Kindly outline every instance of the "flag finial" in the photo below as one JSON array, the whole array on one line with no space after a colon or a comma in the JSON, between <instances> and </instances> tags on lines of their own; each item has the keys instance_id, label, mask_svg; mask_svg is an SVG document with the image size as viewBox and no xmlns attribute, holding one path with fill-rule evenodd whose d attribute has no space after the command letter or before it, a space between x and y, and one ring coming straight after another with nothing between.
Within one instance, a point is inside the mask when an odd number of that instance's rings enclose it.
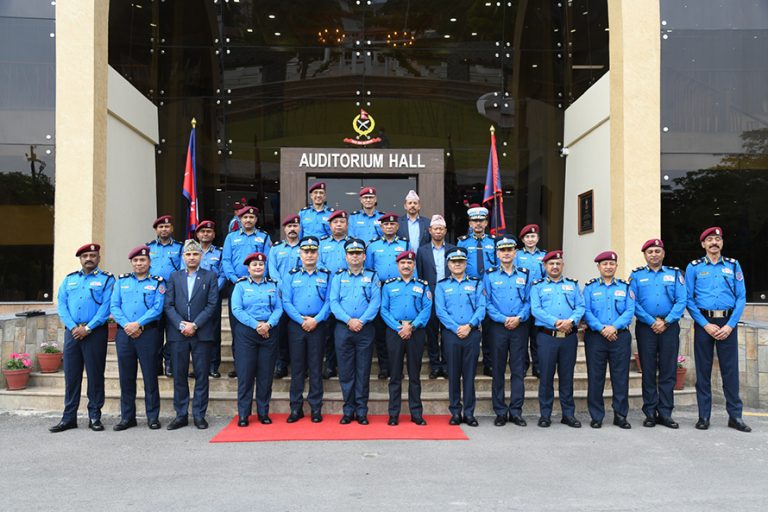
<instances>
[{"instance_id":1,"label":"flag finial","mask_svg":"<svg viewBox=\"0 0 768 512\"><path fill-rule=\"evenodd\" d=\"M490 126L490 131L491 133L495 132L495 129L493 125Z\"/></svg>"},{"instance_id":2,"label":"flag finial","mask_svg":"<svg viewBox=\"0 0 768 512\"><path fill-rule=\"evenodd\" d=\"M191 121L191 124L192 128L195 128L197 123L196 119L193 117Z\"/></svg>"}]
</instances>

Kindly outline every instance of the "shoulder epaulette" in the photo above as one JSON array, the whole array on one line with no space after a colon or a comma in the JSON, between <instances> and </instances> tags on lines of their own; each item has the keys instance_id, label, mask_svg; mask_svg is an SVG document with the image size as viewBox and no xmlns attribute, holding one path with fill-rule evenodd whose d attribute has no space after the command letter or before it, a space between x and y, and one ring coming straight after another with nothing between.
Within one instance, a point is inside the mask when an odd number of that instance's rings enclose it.
<instances>
[{"instance_id":1,"label":"shoulder epaulette","mask_svg":"<svg viewBox=\"0 0 768 512\"><path fill-rule=\"evenodd\" d=\"M462 235L457 238L457 240L462 241L467 240L469 237L466 235Z\"/></svg>"},{"instance_id":2,"label":"shoulder epaulette","mask_svg":"<svg viewBox=\"0 0 768 512\"><path fill-rule=\"evenodd\" d=\"M248 276L242 276L244 277L240 277L236 282L236 283L239 282L244 281L248 279Z\"/></svg>"},{"instance_id":3,"label":"shoulder epaulette","mask_svg":"<svg viewBox=\"0 0 768 512\"><path fill-rule=\"evenodd\" d=\"M694 265L694 266L699 264L703 260L699 259L695 259L690 262L690 265Z\"/></svg>"},{"instance_id":4,"label":"shoulder epaulette","mask_svg":"<svg viewBox=\"0 0 768 512\"><path fill-rule=\"evenodd\" d=\"M422 279L417 279L415 280L425 286L428 286L428 282L426 280Z\"/></svg>"},{"instance_id":5,"label":"shoulder epaulette","mask_svg":"<svg viewBox=\"0 0 768 512\"><path fill-rule=\"evenodd\" d=\"M370 244L374 242L378 241L382 239L381 237L376 237L372 239L367 243Z\"/></svg>"},{"instance_id":6,"label":"shoulder epaulette","mask_svg":"<svg viewBox=\"0 0 768 512\"><path fill-rule=\"evenodd\" d=\"M681 271L682 270L678 267L674 266L666 266L666 268L677 271Z\"/></svg>"},{"instance_id":7,"label":"shoulder epaulette","mask_svg":"<svg viewBox=\"0 0 768 512\"><path fill-rule=\"evenodd\" d=\"M528 274L529 272L529 270L527 268L523 267L517 267L518 270L524 273Z\"/></svg>"},{"instance_id":8,"label":"shoulder epaulette","mask_svg":"<svg viewBox=\"0 0 768 512\"><path fill-rule=\"evenodd\" d=\"M481 280L479 278L470 276L468 279L470 280L479 281Z\"/></svg>"},{"instance_id":9,"label":"shoulder epaulette","mask_svg":"<svg viewBox=\"0 0 768 512\"><path fill-rule=\"evenodd\" d=\"M626 280L620 278L616 278L616 282L617 281L626 285L629 285L629 282Z\"/></svg>"},{"instance_id":10,"label":"shoulder epaulette","mask_svg":"<svg viewBox=\"0 0 768 512\"><path fill-rule=\"evenodd\" d=\"M326 269L327 268L322 268L318 267L316 270L320 272L325 272L323 273L329 274L331 273L330 270Z\"/></svg>"},{"instance_id":11,"label":"shoulder epaulette","mask_svg":"<svg viewBox=\"0 0 768 512\"><path fill-rule=\"evenodd\" d=\"M272 247L275 247L281 245L285 243L283 239L272 244Z\"/></svg>"},{"instance_id":12,"label":"shoulder epaulette","mask_svg":"<svg viewBox=\"0 0 768 512\"><path fill-rule=\"evenodd\" d=\"M496 267L491 267L487 269L486 268L485 273L492 273L497 271L499 269Z\"/></svg>"},{"instance_id":13,"label":"shoulder epaulette","mask_svg":"<svg viewBox=\"0 0 768 512\"><path fill-rule=\"evenodd\" d=\"M632 272L637 272L645 269L645 266L640 266L633 269Z\"/></svg>"},{"instance_id":14,"label":"shoulder epaulette","mask_svg":"<svg viewBox=\"0 0 768 512\"><path fill-rule=\"evenodd\" d=\"M153 241L150 241L144 244L147 246L149 246L153 244L155 244L158 242L155 240L151 240Z\"/></svg>"},{"instance_id":15,"label":"shoulder epaulette","mask_svg":"<svg viewBox=\"0 0 768 512\"><path fill-rule=\"evenodd\" d=\"M331 238L331 235L325 235L320 238L321 241L324 240Z\"/></svg>"},{"instance_id":16,"label":"shoulder epaulette","mask_svg":"<svg viewBox=\"0 0 768 512\"><path fill-rule=\"evenodd\" d=\"M334 273L336 274L340 274L346 271L348 269L341 268L339 269Z\"/></svg>"},{"instance_id":17,"label":"shoulder epaulette","mask_svg":"<svg viewBox=\"0 0 768 512\"><path fill-rule=\"evenodd\" d=\"M356 215L360 213L360 210L356 210L354 211L349 215Z\"/></svg>"},{"instance_id":18,"label":"shoulder epaulette","mask_svg":"<svg viewBox=\"0 0 768 512\"><path fill-rule=\"evenodd\" d=\"M534 280L532 284L535 285L540 283L544 281L544 279L543 278L539 278L541 279Z\"/></svg>"},{"instance_id":19,"label":"shoulder epaulette","mask_svg":"<svg viewBox=\"0 0 768 512\"><path fill-rule=\"evenodd\" d=\"M114 276L111 272L103 270L100 270L100 272L108 277L114 277Z\"/></svg>"},{"instance_id":20,"label":"shoulder epaulette","mask_svg":"<svg viewBox=\"0 0 768 512\"><path fill-rule=\"evenodd\" d=\"M396 281L400 278L398 277L393 277L388 279L384 282L385 284L390 283Z\"/></svg>"},{"instance_id":21,"label":"shoulder epaulette","mask_svg":"<svg viewBox=\"0 0 768 512\"><path fill-rule=\"evenodd\" d=\"M444 278L438 281L439 282L441 282L446 281L450 279L449 277L444 277Z\"/></svg>"},{"instance_id":22,"label":"shoulder epaulette","mask_svg":"<svg viewBox=\"0 0 768 512\"><path fill-rule=\"evenodd\" d=\"M80 273L80 271L78 270L76 271L74 271L66 275L69 276L70 276Z\"/></svg>"},{"instance_id":23,"label":"shoulder epaulette","mask_svg":"<svg viewBox=\"0 0 768 512\"><path fill-rule=\"evenodd\" d=\"M267 282L277 284L277 281L269 277L266 277L265 280Z\"/></svg>"},{"instance_id":24,"label":"shoulder epaulette","mask_svg":"<svg viewBox=\"0 0 768 512\"><path fill-rule=\"evenodd\" d=\"M308 206L306 206L300 209L300 211L305 211L310 209L311 208L308 204Z\"/></svg>"},{"instance_id":25,"label":"shoulder epaulette","mask_svg":"<svg viewBox=\"0 0 768 512\"><path fill-rule=\"evenodd\" d=\"M564 277L564 280L570 281L576 283L578 283L578 280L577 279L567 278L569 277Z\"/></svg>"},{"instance_id":26,"label":"shoulder epaulette","mask_svg":"<svg viewBox=\"0 0 768 512\"><path fill-rule=\"evenodd\" d=\"M287 273L291 274L294 274L302 270L302 268L301 267L297 267L292 269Z\"/></svg>"},{"instance_id":27,"label":"shoulder epaulette","mask_svg":"<svg viewBox=\"0 0 768 512\"><path fill-rule=\"evenodd\" d=\"M737 263L737 260L735 258L725 257L723 259L731 263Z\"/></svg>"},{"instance_id":28,"label":"shoulder epaulette","mask_svg":"<svg viewBox=\"0 0 768 512\"><path fill-rule=\"evenodd\" d=\"M598 278L591 278L591 279L585 282L585 286L588 285L589 285L598 281Z\"/></svg>"},{"instance_id":29,"label":"shoulder epaulette","mask_svg":"<svg viewBox=\"0 0 768 512\"><path fill-rule=\"evenodd\" d=\"M163 282L164 280L165 279L161 276L151 276L151 278L157 280L159 282Z\"/></svg>"},{"instance_id":30,"label":"shoulder epaulette","mask_svg":"<svg viewBox=\"0 0 768 512\"><path fill-rule=\"evenodd\" d=\"M337 211L334 209L336 208L330 207L326 208L329 210L327 211L333 212Z\"/></svg>"},{"instance_id":31,"label":"shoulder epaulette","mask_svg":"<svg viewBox=\"0 0 768 512\"><path fill-rule=\"evenodd\" d=\"M126 278L131 276L131 273L123 273L118 276L118 278L123 279L121 278Z\"/></svg>"}]
</instances>

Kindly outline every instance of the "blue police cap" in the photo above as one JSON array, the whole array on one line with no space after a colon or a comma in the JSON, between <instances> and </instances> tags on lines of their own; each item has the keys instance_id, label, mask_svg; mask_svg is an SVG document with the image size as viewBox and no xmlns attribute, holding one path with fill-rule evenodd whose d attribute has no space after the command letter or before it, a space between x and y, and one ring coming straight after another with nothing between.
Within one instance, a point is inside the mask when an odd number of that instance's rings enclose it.
<instances>
[{"instance_id":1,"label":"blue police cap","mask_svg":"<svg viewBox=\"0 0 768 512\"><path fill-rule=\"evenodd\" d=\"M317 250L319 246L319 241L317 237L313 236L304 236L300 241L299 245L300 249L309 250Z\"/></svg>"},{"instance_id":2,"label":"blue police cap","mask_svg":"<svg viewBox=\"0 0 768 512\"><path fill-rule=\"evenodd\" d=\"M517 242L513 237L505 235L496 241L496 249L511 248L517 248Z\"/></svg>"},{"instance_id":3,"label":"blue police cap","mask_svg":"<svg viewBox=\"0 0 768 512\"><path fill-rule=\"evenodd\" d=\"M361 239L355 238L351 238L345 242L344 246L345 252L364 252L366 248L365 243Z\"/></svg>"},{"instance_id":4,"label":"blue police cap","mask_svg":"<svg viewBox=\"0 0 768 512\"><path fill-rule=\"evenodd\" d=\"M467 260L467 252L464 248L456 247L447 252L446 257L447 260Z\"/></svg>"}]
</instances>

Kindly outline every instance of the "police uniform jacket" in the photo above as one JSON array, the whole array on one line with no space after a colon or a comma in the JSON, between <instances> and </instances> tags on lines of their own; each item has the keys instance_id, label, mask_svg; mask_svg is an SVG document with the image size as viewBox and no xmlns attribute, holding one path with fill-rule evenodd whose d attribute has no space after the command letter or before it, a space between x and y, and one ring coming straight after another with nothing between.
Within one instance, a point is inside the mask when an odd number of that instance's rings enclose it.
<instances>
[{"instance_id":1,"label":"police uniform jacket","mask_svg":"<svg viewBox=\"0 0 768 512\"><path fill-rule=\"evenodd\" d=\"M111 299L110 311L117 324L123 327L129 323L136 322L142 327L159 319L163 312L164 299L166 288L166 281L160 276L154 276L147 274L144 278L140 279L133 273L120 274L114 287Z\"/></svg>"},{"instance_id":2,"label":"police uniform jacket","mask_svg":"<svg viewBox=\"0 0 768 512\"><path fill-rule=\"evenodd\" d=\"M585 285L584 292L585 320L589 328L594 331L601 331L604 327L609 325L619 330L625 329L630 325L635 309L635 298L628 282L617 278L608 283L601 277L589 280Z\"/></svg>"},{"instance_id":3,"label":"police uniform jacket","mask_svg":"<svg viewBox=\"0 0 768 512\"><path fill-rule=\"evenodd\" d=\"M687 305L689 313L696 323L704 328L709 322L700 310L732 310L727 325L735 329L744 310L746 303L746 292L743 273L739 262L735 259L721 256L717 262L713 263L706 256L690 262L686 270Z\"/></svg>"},{"instance_id":4,"label":"police uniform jacket","mask_svg":"<svg viewBox=\"0 0 768 512\"><path fill-rule=\"evenodd\" d=\"M504 323L508 317L519 317L522 322L526 321L530 316L530 289L531 283L528 270L521 267L513 267L512 272L508 273L501 267L493 267L485 271L483 278L483 284L485 291L487 303L487 314L494 322Z\"/></svg>"},{"instance_id":5,"label":"police uniform jacket","mask_svg":"<svg viewBox=\"0 0 768 512\"><path fill-rule=\"evenodd\" d=\"M406 282L402 277L398 277L387 280L382 287L381 316L387 326L394 330L398 331L404 321L410 322L414 329L424 328L430 320L432 304L432 294L426 281L414 278Z\"/></svg>"},{"instance_id":6,"label":"police uniform jacket","mask_svg":"<svg viewBox=\"0 0 768 512\"><path fill-rule=\"evenodd\" d=\"M249 276L242 278L236 283L231 296L232 306L232 312L239 322L253 329L257 327L259 322L267 322L271 328L278 325L283 309L278 283L270 278L264 278L258 283Z\"/></svg>"},{"instance_id":7,"label":"police uniform jacket","mask_svg":"<svg viewBox=\"0 0 768 512\"><path fill-rule=\"evenodd\" d=\"M104 324L109 316L110 300L115 280L113 274L97 269L89 273L85 273L81 270L70 273L64 279L59 288L57 297L58 303L57 308L60 320L70 331L78 326L83 325L92 330Z\"/></svg>"},{"instance_id":8,"label":"police uniform jacket","mask_svg":"<svg viewBox=\"0 0 768 512\"><path fill-rule=\"evenodd\" d=\"M555 330L555 321L562 319L568 319L573 321L575 329L585 312L584 300L578 285L578 281L568 278L562 278L556 282L549 277L533 282L531 290L531 311L535 319L535 325L548 329Z\"/></svg>"},{"instance_id":9,"label":"police uniform jacket","mask_svg":"<svg viewBox=\"0 0 768 512\"><path fill-rule=\"evenodd\" d=\"M312 317L318 322L324 321L328 318L330 310L329 296L331 281L331 274L327 269L317 268L311 273L304 268L295 268L290 270L282 284L282 293L283 309L290 318L299 324L303 323L304 316Z\"/></svg>"},{"instance_id":10,"label":"police uniform jacket","mask_svg":"<svg viewBox=\"0 0 768 512\"><path fill-rule=\"evenodd\" d=\"M635 296L635 315L640 322L649 325L653 324L658 317L664 320L668 325L679 321L685 310L687 297L683 272L678 267L661 266L658 271L654 271L648 266L642 266L634 269L631 274L630 281L630 286Z\"/></svg>"},{"instance_id":11,"label":"police uniform jacket","mask_svg":"<svg viewBox=\"0 0 768 512\"><path fill-rule=\"evenodd\" d=\"M486 299L482 283L478 278L466 276L460 281L451 275L438 282L435 291L435 307L438 318L445 327L455 334L461 325L470 324L473 328L477 328L485 317L486 309Z\"/></svg>"},{"instance_id":12,"label":"police uniform jacket","mask_svg":"<svg viewBox=\"0 0 768 512\"><path fill-rule=\"evenodd\" d=\"M256 229L248 235L242 227L239 231L232 232L227 235L223 248L222 265L226 277L233 283L237 281L240 277L245 277L249 274L247 268L243 263L245 257L254 252L261 252L268 256L272 244L269 235L260 229Z\"/></svg>"}]
</instances>

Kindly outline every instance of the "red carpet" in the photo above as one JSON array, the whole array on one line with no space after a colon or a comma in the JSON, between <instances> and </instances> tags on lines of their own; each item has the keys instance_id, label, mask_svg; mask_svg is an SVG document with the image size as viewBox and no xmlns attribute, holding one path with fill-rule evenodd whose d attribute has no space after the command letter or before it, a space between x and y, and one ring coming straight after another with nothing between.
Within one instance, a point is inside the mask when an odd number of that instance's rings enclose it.
<instances>
[{"instance_id":1,"label":"red carpet","mask_svg":"<svg viewBox=\"0 0 768 512\"><path fill-rule=\"evenodd\" d=\"M287 414L275 414L270 416L273 421L272 425L261 425L255 416L250 416L250 425L246 427L237 427L237 416L209 442L214 443L239 442L298 441L341 441L364 440L468 440L460 426L448 425L449 415L424 416L428 424L424 426L418 426L410 422L410 416L401 416L399 426L387 426L388 416L369 416L370 424L366 426L360 425L356 422L346 425L339 424L340 415L324 415L323 422L314 424L308 416L293 424L286 423Z\"/></svg>"}]
</instances>

